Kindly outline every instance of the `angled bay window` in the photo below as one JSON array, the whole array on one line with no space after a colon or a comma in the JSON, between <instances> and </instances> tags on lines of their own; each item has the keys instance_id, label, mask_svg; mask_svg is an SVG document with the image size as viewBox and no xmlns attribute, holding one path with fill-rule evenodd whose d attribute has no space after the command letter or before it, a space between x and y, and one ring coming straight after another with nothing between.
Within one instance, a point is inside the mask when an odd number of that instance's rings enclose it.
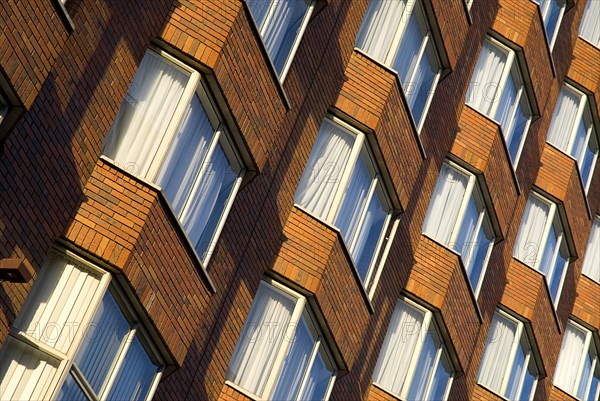
<instances>
[{"instance_id":1,"label":"angled bay window","mask_svg":"<svg viewBox=\"0 0 600 401\"><path fill-rule=\"evenodd\" d=\"M584 187L587 191L591 182L593 171L597 160L599 148L598 143L598 134L594 125L589 98L584 93L567 84L563 84L555 108L551 124L548 132L547 141L572 157L577 161L581 177Z\"/></svg>"},{"instance_id":2,"label":"angled bay window","mask_svg":"<svg viewBox=\"0 0 600 401\"><path fill-rule=\"evenodd\" d=\"M246 0L267 51L280 80L284 79L309 20L317 0L275 0L271 1L259 0Z\"/></svg>"},{"instance_id":3,"label":"angled bay window","mask_svg":"<svg viewBox=\"0 0 600 401\"><path fill-rule=\"evenodd\" d=\"M532 112L528 96L514 51L489 36L484 42L466 96L466 103L470 106L497 122L500 126L510 158L515 167L518 162L532 118Z\"/></svg>"},{"instance_id":4,"label":"angled bay window","mask_svg":"<svg viewBox=\"0 0 600 401\"><path fill-rule=\"evenodd\" d=\"M344 242L359 276L367 290L373 289L376 284L377 268L381 266L380 255L389 229L392 211L392 205L383 184L382 178L372 155L364 134L353 129L337 119L326 118L323 122L295 194L295 203L322 220L339 228Z\"/></svg>"},{"instance_id":5,"label":"angled bay window","mask_svg":"<svg viewBox=\"0 0 600 401\"><path fill-rule=\"evenodd\" d=\"M579 36L585 39L595 46L600 48L600 24L597 22L600 21L600 1L596 0L587 0L584 12L579 29Z\"/></svg>"},{"instance_id":6,"label":"angled bay window","mask_svg":"<svg viewBox=\"0 0 600 401\"><path fill-rule=\"evenodd\" d=\"M172 58L148 51L141 63L104 143L103 153L117 164L137 176L157 184L161 188L199 257L206 263L214 246L234 198L240 185L244 170L231 139L216 113L201 82L200 74L177 62Z\"/></svg>"},{"instance_id":7,"label":"angled bay window","mask_svg":"<svg viewBox=\"0 0 600 401\"><path fill-rule=\"evenodd\" d=\"M247 317L228 367L226 378L232 385L261 399L276 400L327 400L333 386L337 372L335 364L319 328L307 305L304 297L275 282L269 283L262 281L260 285Z\"/></svg>"},{"instance_id":8,"label":"angled bay window","mask_svg":"<svg viewBox=\"0 0 600 401\"><path fill-rule=\"evenodd\" d=\"M423 225L423 232L435 240L456 250L460 254L469 279L470 285L476 297L479 293L495 237L490 219L490 215L485 203L475 175L453 164L443 163L439 176Z\"/></svg>"},{"instance_id":9,"label":"angled bay window","mask_svg":"<svg viewBox=\"0 0 600 401\"><path fill-rule=\"evenodd\" d=\"M53 257L37 278L0 354L0 390L2 400L39 400L43 399L72 400L150 400L160 379L164 364L133 310L116 284L111 285L111 275L78 259L59 254Z\"/></svg>"},{"instance_id":10,"label":"angled bay window","mask_svg":"<svg viewBox=\"0 0 600 401\"><path fill-rule=\"evenodd\" d=\"M566 0L533 0L538 3L540 12L542 16L546 38L551 49L553 48L560 26L566 6Z\"/></svg>"},{"instance_id":11,"label":"angled bay window","mask_svg":"<svg viewBox=\"0 0 600 401\"><path fill-rule=\"evenodd\" d=\"M397 72L417 129L421 129L442 70L441 64L432 33L422 1L392 0L371 0L356 40L356 46L368 54L377 61L391 68Z\"/></svg>"},{"instance_id":12,"label":"angled bay window","mask_svg":"<svg viewBox=\"0 0 600 401\"><path fill-rule=\"evenodd\" d=\"M595 218L587 245L583 264L582 273L598 283L600 283L600 215Z\"/></svg>"},{"instance_id":13,"label":"angled bay window","mask_svg":"<svg viewBox=\"0 0 600 401\"><path fill-rule=\"evenodd\" d=\"M455 372L450 356L437 327L432 312L407 299L400 299L397 304L380 353L373 377L375 385L387 391L404 400L433 400L438 401L447 399Z\"/></svg>"},{"instance_id":14,"label":"angled bay window","mask_svg":"<svg viewBox=\"0 0 600 401\"><path fill-rule=\"evenodd\" d=\"M530 343L523 323L503 311L497 310L492 320L484 351L477 376L478 383L507 399L513 401L525 401L532 400L536 389L539 373Z\"/></svg>"},{"instance_id":15,"label":"angled bay window","mask_svg":"<svg viewBox=\"0 0 600 401\"><path fill-rule=\"evenodd\" d=\"M554 375L554 385L582 401L593 400L598 400L600 393L600 364L598 358L598 343L593 332L570 320L567 325L564 335L559 357Z\"/></svg>"},{"instance_id":16,"label":"angled bay window","mask_svg":"<svg viewBox=\"0 0 600 401\"><path fill-rule=\"evenodd\" d=\"M544 276L555 308L558 304L566 272L570 261L570 252L561 220L558 211L557 205L535 193L530 193L513 250L513 256L529 266L540 271Z\"/></svg>"}]
</instances>

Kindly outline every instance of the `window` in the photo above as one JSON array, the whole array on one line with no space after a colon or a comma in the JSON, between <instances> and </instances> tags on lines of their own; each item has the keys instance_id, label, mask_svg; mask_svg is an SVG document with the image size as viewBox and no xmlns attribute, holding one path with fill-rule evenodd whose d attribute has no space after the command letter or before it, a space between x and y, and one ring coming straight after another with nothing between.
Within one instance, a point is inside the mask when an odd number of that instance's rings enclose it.
<instances>
[{"instance_id":1,"label":"window","mask_svg":"<svg viewBox=\"0 0 600 401\"><path fill-rule=\"evenodd\" d=\"M555 306L557 306L560 296L564 279L570 259L570 254L566 240L565 235L556 204L547 200L532 192L528 199L513 251L513 256L527 265L540 271L545 277L551 297Z\"/></svg>"},{"instance_id":2,"label":"window","mask_svg":"<svg viewBox=\"0 0 600 401\"><path fill-rule=\"evenodd\" d=\"M554 376L554 384L558 387L581 400L598 400L600 393L600 367L596 342L593 333L572 321L569 321L564 336Z\"/></svg>"},{"instance_id":3,"label":"window","mask_svg":"<svg viewBox=\"0 0 600 401\"><path fill-rule=\"evenodd\" d=\"M397 72L416 126L419 132L422 126L441 73L441 65L429 24L421 1L393 0L372 0L362 23L356 42L356 47L361 49L379 62L393 69Z\"/></svg>"},{"instance_id":4,"label":"window","mask_svg":"<svg viewBox=\"0 0 600 401\"><path fill-rule=\"evenodd\" d=\"M476 176L452 164L444 163L441 170L423 225L423 232L437 241L454 249L460 253L473 292L477 296L479 292L487 264L494 242L494 234L488 210L485 205L481 192L477 182Z\"/></svg>"},{"instance_id":5,"label":"window","mask_svg":"<svg viewBox=\"0 0 600 401\"><path fill-rule=\"evenodd\" d=\"M284 79L307 25L315 5L316 0L276 0L272 1L256 0L247 0L248 5L274 67L281 81Z\"/></svg>"},{"instance_id":6,"label":"window","mask_svg":"<svg viewBox=\"0 0 600 401\"><path fill-rule=\"evenodd\" d=\"M308 308L304 297L276 283L261 282L236 346L227 371L227 381L261 399L280 400L327 400L336 378L336 368L320 330Z\"/></svg>"},{"instance_id":7,"label":"window","mask_svg":"<svg viewBox=\"0 0 600 401\"><path fill-rule=\"evenodd\" d=\"M583 16L579 30L579 36L585 39L595 46L600 48L600 24L597 23L600 21L600 1L596 0L587 0L587 1Z\"/></svg>"},{"instance_id":8,"label":"window","mask_svg":"<svg viewBox=\"0 0 600 401\"><path fill-rule=\"evenodd\" d=\"M54 256L51 261L40 273L13 327L0 356L2 400L34 400L47 399L68 400L150 400L161 375L164 364L156 353L138 319L115 285L109 285L112 276L99 269L63 256Z\"/></svg>"},{"instance_id":9,"label":"window","mask_svg":"<svg viewBox=\"0 0 600 401\"><path fill-rule=\"evenodd\" d=\"M104 143L103 153L114 161L134 174L160 186L171 207L200 258L206 263L211 253L240 184L244 171L234 146L200 82L200 73L186 69L173 60L148 51L141 63Z\"/></svg>"},{"instance_id":10,"label":"window","mask_svg":"<svg viewBox=\"0 0 600 401\"><path fill-rule=\"evenodd\" d=\"M598 155L598 137L592 119L588 97L568 84L564 84L560 91L550 127L548 131L547 141L577 160L581 177L584 187L587 191L591 182L592 174Z\"/></svg>"},{"instance_id":11,"label":"window","mask_svg":"<svg viewBox=\"0 0 600 401\"><path fill-rule=\"evenodd\" d=\"M431 312L406 299L400 299L397 304L380 353L374 374L374 384L404 400L446 400L452 383L455 371L452 365L450 357L441 337Z\"/></svg>"},{"instance_id":12,"label":"window","mask_svg":"<svg viewBox=\"0 0 600 401\"><path fill-rule=\"evenodd\" d=\"M502 311L497 310L492 320L477 377L478 383L509 400L516 401L532 400L535 391L539 373L526 332L524 324Z\"/></svg>"},{"instance_id":13,"label":"window","mask_svg":"<svg viewBox=\"0 0 600 401\"><path fill-rule=\"evenodd\" d=\"M9 109L9 105L7 101L4 97L1 91L0 92L0 124L1 124L8 114Z\"/></svg>"},{"instance_id":14,"label":"window","mask_svg":"<svg viewBox=\"0 0 600 401\"><path fill-rule=\"evenodd\" d=\"M596 216L592 228L587 245L583 264L582 273L589 277L600 284L600 216Z\"/></svg>"},{"instance_id":15,"label":"window","mask_svg":"<svg viewBox=\"0 0 600 401\"><path fill-rule=\"evenodd\" d=\"M542 17L546 36L550 49L553 48L560 26L565 9L566 4L566 0L535 0L538 4Z\"/></svg>"},{"instance_id":16,"label":"window","mask_svg":"<svg viewBox=\"0 0 600 401\"><path fill-rule=\"evenodd\" d=\"M295 203L324 221L338 227L356 269L367 291L375 288L376 267L380 265L378 256L386 239L391 218L391 204L383 185L382 179L363 133L357 132L336 119L326 118L321 126L316 142L312 150L295 194Z\"/></svg>"},{"instance_id":17,"label":"window","mask_svg":"<svg viewBox=\"0 0 600 401\"><path fill-rule=\"evenodd\" d=\"M532 112L523 79L520 72L515 52L492 38L488 37L484 42L466 96L466 103L483 114L495 120L500 126L511 161L515 167L518 162L532 117Z\"/></svg>"}]
</instances>

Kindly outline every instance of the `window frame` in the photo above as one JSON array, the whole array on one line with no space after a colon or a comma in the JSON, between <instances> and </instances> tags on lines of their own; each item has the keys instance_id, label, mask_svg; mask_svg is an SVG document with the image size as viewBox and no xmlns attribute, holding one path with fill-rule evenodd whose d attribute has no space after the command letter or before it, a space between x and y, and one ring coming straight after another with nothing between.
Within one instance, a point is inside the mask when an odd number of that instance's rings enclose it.
<instances>
[{"instance_id":1,"label":"window frame","mask_svg":"<svg viewBox=\"0 0 600 401\"><path fill-rule=\"evenodd\" d=\"M325 120L355 138L335 189L333 197L325 216L321 216L308 210L294 200L294 205L312 216L337 230L340 234L341 240L349 255L349 260L370 301L373 297L384 265L398 225L398 220L395 216L395 210L393 202L388 190L380 167L365 133L353 127L338 117L328 114L323 120L319 128L319 133ZM361 228L364 221L368 205L376 191L383 207L388 212L383 225L364 280L361 280L356 263L353 259L351 253L355 243L347 244L339 228L335 224L337 217L342 212L342 205L345 193L357 163L362 156L370 176L369 192L355 228ZM307 160L303 172L310 167ZM353 239L357 237L355 232Z\"/></svg>"},{"instance_id":2,"label":"window frame","mask_svg":"<svg viewBox=\"0 0 600 401\"><path fill-rule=\"evenodd\" d=\"M457 374L457 370L450 355L450 350L446 344L444 338L432 311L409 298L405 296L401 296L396 303L394 307L394 312L400 302L404 303L423 313L423 319L420 325L419 332L419 338L416 343L408 365L406 376L401 387L400 393L396 394L393 390L389 389L384 385L379 383L373 378L373 384L386 392L404 400L408 397L425 341L426 336L431 332L435 333L440 343L436 348L436 355L432 371L430 372L426 391L425 392L425 398L430 395L432 379L436 373L436 369L441 358L445 358L447 362L453 369L453 373L449 379L444 393L443 400L447 400L452 387L453 381ZM387 332L392 328L389 323L386 333L387 338ZM378 360L382 355L380 349ZM374 371L373 376L377 373Z\"/></svg>"},{"instance_id":3,"label":"window frame","mask_svg":"<svg viewBox=\"0 0 600 401\"><path fill-rule=\"evenodd\" d=\"M584 92L568 82L563 82L557 101L553 111L552 117L546 138L546 142L550 144L563 153L575 160L577 165L580 178L586 194L588 193L592 180L595 167L600 151L600 141L598 131L596 128L591 108L591 102L588 95ZM560 147L549 140L548 135L552 126L560 97L563 88L580 99L576 116L573 126L567 135L569 139L565 150ZM587 182L584 183L579 160L590 145L591 140L595 140L596 150L592 162ZM579 127L582 122L586 130L586 136L584 140L584 145L582 150L582 154L575 156L571 154L576 140Z\"/></svg>"},{"instance_id":4,"label":"window frame","mask_svg":"<svg viewBox=\"0 0 600 401\"><path fill-rule=\"evenodd\" d=\"M450 237L445 244L439 240L425 232L424 227L425 221L432 203L435 192L435 187L427 209L422 228L422 234L430 237L448 249L458 254L461 260L463 270L467 275L466 266L467 259L461 250L454 249L462 228L467 208L472 197L478 210L478 220L474 232L475 235L482 226L487 225L487 230L489 230L493 236L488 247L477 285L473 288L469 280L469 287L477 300L481 289L494 245L498 236L493 227L492 214L483 195L483 190L476 175L452 161L447 159L442 165L446 164L451 168L468 178L468 182L462 199ZM474 248L476 242L471 241L469 246L468 255L473 256ZM438 181L443 178L438 175Z\"/></svg>"},{"instance_id":5,"label":"window frame","mask_svg":"<svg viewBox=\"0 0 600 401\"><path fill-rule=\"evenodd\" d=\"M280 83L283 83L288 73L300 43L316 7L317 2L322 0L304 0L307 5L307 9L304 16L282 68L281 73L278 73L274 63L263 39L263 35L273 17L274 7L270 6L261 25L258 24L247 1L249 0L243 0L245 1L255 26L259 34L260 40L267 55L272 68ZM284 0L273 0L272 5L277 3Z\"/></svg>"},{"instance_id":6,"label":"window frame","mask_svg":"<svg viewBox=\"0 0 600 401\"><path fill-rule=\"evenodd\" d=\"M592 378L594 377L594 373L600 362L600 356L599 345L600 343L597 339L597 331L596 333L573 320L574 319L568 319L564 332L565 334L569 325L575 329L585 334L585 338L582 353L577 370L576 380L573 386L576 392L578 391L581 383L586 356L592 351L595 357L592 363L588 380ZM565 389L560 385L555 383L556 375L553 379L553 385L575 398L581 400L577 394L573 394L569 391ZM600 385L595 395L595 396L590 399L597 399L600 394ZM585 393L589 396L591 380L590 380ZM565 338L563 334L563 343ZM561 350L562 348L562 342L561 344ZM560 358L560 352L559 354L559 360Z\"/></svg>"},{"instance_id":7,"label":"window frame","mask_svg":"<svg viewBox=\"0 0 600 401\"><path fill-rule=\"evenodd\" d=\"M248 316L261 287L268 286L294 302L294 307L285 333L289 335L289 327L293 325L295 335L296 328L303 319L309 330L316 338L298 390L297 397L303 396L305 386L316 356L321 350L325 356L324 361L326 366L331 367L332 374L325 395L324 400L328 399L335 384L339 372L336 361L333 356L327 341L310 307L306 297L277 281L270 278L263 278L260 283L241 330L236 342L236 348L246 325ZM258 401L269 401L276 388L277 381L281 372L292 341L288 341L284 339L277 351L261 394L255 394L251 391L226 378L225 384ZM233 353L229 362L229 365L233 360Z\"/></svg>"},{"instance_id":8,"label":"window frame","mask_svg":"<svg viewBox=\"0 0 600 401\"><path fill-rule=\"evenodd\" d=\"M591 45L599 49L600 49L600 31L596 40L595 44L590 37L586 36L588 34L582 34L582 26L583 22L592 17L587 16L588 12L592 13L591 8L591 4L596 4L596 11L600 12L600 4L595 0L587 0L583 15L578 28L578 36L584 40Z\"/></svg>"},{"instance_id":9,"label":"window frame","mask_svg":"<svg viewBox=\"0 0 600 401\"><path fill-rule=\"evenodd\" d=\"M551 52L552 51L557 39L560 28L565 11L566 10L567 0L548 0L543 6L540 2L541 0L532 0L538 5L538 9L542 20L542 25L547 44ZM554 1L558 3L562 2L562 4L559 4L561 10L558 17L556 21L556 26L551 39L549 38L546 31L546 19L551 9L550 3Z\"/></svg>"},{"instance_id":10,"label":"window frame","mask_svg":"<svg viewBox=\"0 0 600 401\"><path fill-rule=\"evenodd\" d=\"M476 376L476 380L477 384L498 395L505 400L510 400L505 396L511 377L514 368L514 364L519 347L525 342L526 348L522 348L525 355L525 359L523 365L523 370L519 381L517 394L520 394L523 388L524 378L530 362L532 358L535 366L537 374L534 381L528 401L532 400L536 392L541 373L535 355L533 346L526 329L524 322L502 309L497 308L490 322L490 326L488 330L488 338L494 317L497 314L508 320L516 323L515 334L514 338L511 344L509 356L500 388L498 392L480 381L479 374L487 346L488 342L486 336L486 341Z\"/></svg>"},{"instance_id":11,"label":"window frame","mask_svg":"<svg viewBox=\"0 0 600 401\"><path fill-rule=\"evenodd\" d=\"M43 341L41 336L47 336L47 326L40 329L36 322L35 334L21 330L26 312L36 307L34 296L29 295L9 331L5 345L12 341L38 351L45 357L58 362L56 371L51 377L47 377L45 388L39 390L43 395L42 399L54 399L59 395L60 391L72 369L79 370L74 361L89 331L93 319L104 296L108 291L112 294L121 311L130 324L129 336L122 341L117 357L113 362L104 380L100 397L96 397L89 393L89 384L82 385L80 379L83 375L73 376L81 391L91 400L105 399L114 384L130 345L129 340L136 334L149 358L158 367L144 400L150 401L167 366L167 360L162 354L158 346L153 343L151 336L127 295L115 277L108 271L65 249L53 249L49 257L34 284L38 283L29 294L35 294L43 289L45 284L44 279L50 270L54 268L52 263L59 261L73 266L73 268L97 278L97 285L91 289L92 293L88 304L80 307L80 320L72 327L68 321L69 332L76 330L75 334L70 334L71 341L67 348L64 352ZM72 283L69 287L72 291L76 283ZM35 386L37 382L33 384L28 383L26 387ZM54 311L61 306L53 305ZM71 298L75 292L71 292ZM61 277L66 273L62 272ZM53 325L49 320L48 324Z\"/></svg>"},{"instance_id":12,"label":"window frame","mask_svg":"<svg viewBox=\"0 0 600 401\"><path fill-rule=\"evenodd\" d=\"M187 241L200 263L204 268L208 265L235 199L238 193L247 170L242 156L225 124L225 120L218 111L218 106L210 94L203 74L161 49L151 47L146 50L145 55L149 54L172 66L188 75L188 79L161 138L152 159L145 172L137 171L134 162L130 167L134 166L134 172L126 165L120 167L157 189L161 192ZM196 94L210 123L213 132L200 166L195 175L194 182L180 213L176 213L162 188L157 182L161 171L178 131L179 126L183 120L188 107ZM197 184L203 180L208 166L217 144L219 144L232 170L237 173L237 176L204 255L198 253L180 219L188 210L190 195ZM101 155L115 165L119 166L118 162L105 154L104 148ZM126 135L121 131L109 134L117 135ZM126 93L123 103L128 98Z\"/></svg>"},{"instance_id":13,"label":"window frame","mask_svg":"<svg viewBox=\"0 0 600 401\"><path fill-rule=\"evenodd\" d=\"M478 107L470 102L465 101L465 104L493 121L498 125L505 148L514 171L517 169L532 121L534 114L532 99L526 84L523 72L515 50L500 41L497 38L487 35L484 40L484 44L487 41L490 45L506 54L506 58L499 81L494 93L494 101L489 111L489 115L478 109ZM515 118L520 104L525 99L526 110L529 114L514 161L510 155L510 149L507 140L507 134L511 131L514 126ZM507 83L510 78L518 85L515 102L513 103L509 121L508 129L504 129L501 122L496 117L502 95ZM476 70L481 55L481 49L475 67ZM471 77L470 86L473 79L475 72L474 70ZM482 83L485 85L489 83Z\"/></svg>"},{"instance_id":14,"label":"window frame","mask_svg":"<svg viewBox=\"0 0 600 401\"><path fill-rule=\"evenodd\" d=\"M582 268L582 274L594 281L600 284L600 273L597 278L592 277L594 265L588 260L589 256L588 251L593 246L592 242L595 234L598 244L595 246L600 247L600 214L596 214L594 219L592 221L592 228L591 228L586 247L586 251L584 255L583 263ZM597 265L596 269L600 269ZM589 271L587 270L589 265Z\"/></svg>"}]
</instances>

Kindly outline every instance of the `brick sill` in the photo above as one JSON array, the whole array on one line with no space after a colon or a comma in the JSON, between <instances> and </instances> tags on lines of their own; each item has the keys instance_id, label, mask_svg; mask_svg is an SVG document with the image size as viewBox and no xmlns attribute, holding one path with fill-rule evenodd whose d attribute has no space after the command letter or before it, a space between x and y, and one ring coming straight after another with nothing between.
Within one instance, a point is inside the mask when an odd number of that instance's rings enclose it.
<instances>
[{"instance_id":1,"label":"brick sill","mask_svg":"<svg viewBox=\"0 0 600 401\"><path fill-rule=\"evenodd\" d=\"M167 211L171 218L174 227L177 227L178 234L184 244L184 247L188 248L188 252L193 260L195 260L198 268L213 294L217 292L216 288L206 269L205 264L197 253L185 231L182 227L174 212L164 194L161 187L143 178L141 178L133 174L128 170L121 167L111 159L104 155L100 155L99 160L105 163L134 180L153 190L157 195L162 207Z\"/></svg>"}]
</instances>

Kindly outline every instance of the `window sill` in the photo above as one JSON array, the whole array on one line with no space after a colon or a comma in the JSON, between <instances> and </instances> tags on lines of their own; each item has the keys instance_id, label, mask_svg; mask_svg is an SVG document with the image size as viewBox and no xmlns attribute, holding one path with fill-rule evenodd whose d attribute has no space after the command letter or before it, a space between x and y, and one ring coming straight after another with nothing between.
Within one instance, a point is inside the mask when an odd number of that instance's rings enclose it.
<instances>
[{"instance_id":1,"label":"window sill","mask_svg":"<svg viewBox=\"0 0 600 401\"><path fill-rule=\"evenodd\" d=\"M71 33L75 30L75 26L64 4L59 0L53 0L56 9L66 27L69 32L70 33Z\"/></svg>"},{"instance_id":2,"label":"window sill","mask_svg":"<svg viewBox=\"0 0 600 401\"><path fill-rule=\"evenodd\" d=\"M259 397L247 390L246 390L230 381L226 379L225 381L225 385L229 387L235 391L252 400L259 401L265 401L264 399Z\"/></svg>"},{"instance_id":3,"label":"window sill","mask_svg":"<svg viewBox=\"0 0 600 401\"><path fill-rule=\"evenodd\" d=\"M379 384L374 381L372 382L372 386L373 386L384 392L395 400L402 401L402 399L397 395L391 392L391 390L386 389L386 388Z\"/></svg>"},{"instance_id":4,"label":"window sill","mask_svg":"<svg viewBox=\"0 0 600 401\"><path fill-rule=\"evenodd\" d=\"M599 51L600 51L600 43L598 44L597 45L592 43L591 41L580 35L578 35L578 38L582 40L584 42L593 47Z\"/></svg>"},{"instance_id":5,"label":"window sill","mask_svg":"<svg viewBox=\"0 0 600 401\"><path fill-rule=\"evenodd\" d=\"M111 159L104 155L100 155L100 160L101 160L130 178L140 183L156 192L161 204L168 212L171 222L178 232L178 233L189 253L192 259L195 259L199 270L206 281L210 289L213 294L217 292L216 288L205 267L208 261L203 263L201 258L197 253L189 238L179 222L174 212L164 194L161 187L143 178L141 178L133 174L128 170L121 167Z\"/></svg>"}]
</instances>

